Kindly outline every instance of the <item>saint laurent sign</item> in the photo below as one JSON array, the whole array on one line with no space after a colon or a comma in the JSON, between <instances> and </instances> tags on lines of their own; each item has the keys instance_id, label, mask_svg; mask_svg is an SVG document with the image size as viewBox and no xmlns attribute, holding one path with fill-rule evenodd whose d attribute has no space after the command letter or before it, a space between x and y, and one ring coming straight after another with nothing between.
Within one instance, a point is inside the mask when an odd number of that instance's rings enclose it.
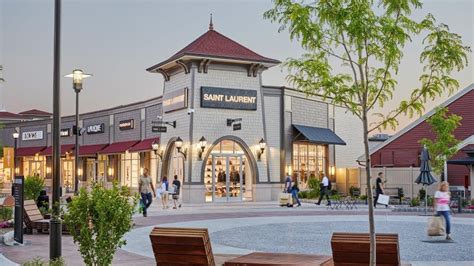
<instances>
[{"instance_id":1,"label":"saint laurent sign","mask_svg":"<svg viewBox=\"0 0 474 266\"><path fill-rule=\"evenodd\" d=\"M96 124L87 126L87 134L95 134L104 133L105 128L105 124L103 123L101 124Z\"/></svg>"},{"instance_id":2,"label":"saint laurent sign","mask_svg":"<svg viewBox=\"0 0 474 266\"><path fill-rule=\"evenodd\" d=\"M163 95L163 112L166 113L186 108L188 107L188 88L183 88L185 89L181 89L167 93Z\"/></svg>"},{"instance_id":3,"label":"saint laurent sign","mask_svg":"<svg viewBox=\"0 0 474 266\"><path fill-rule=\"evenodd\" d=\"M132 119L128 119L130 120L124 120L119 122L119 129L122 130L127 130L134 129L134 120Z\"/></svg>"},{"instance_id":4,"label":"saint laurent sign","mask_svg":"<svg viewBox=\"0 0 474 266\"><path fill-rule=\"evenodd\" d=\"M22 140L26 141L29 140L39 140L43 139L43 131L31 131L29 132L23 132L22 135Z\"/></svg>"},{"instance_id":5,"label":"saint laurent sign","mask_svg":"<svg viewBox=\"0 0 474 266\"><path fill-rule=\"evenodd\" d=\"M234 89L228 88L206 87L201 87L201 107L206 108L236 109L241 110L257 110L257 91L255 90Z\"/></svg>"},{"instance_id":6,"label":"saint laurent sign","mask_svg":"<svg viewBox=\"0 0 474 266\"><path fill-rule=\"evenodd\" d=\"M61 129L60 134L61 137L69 137L70 135L70 129L68 128L64 129Z\"/></svg>"}]
</instances>

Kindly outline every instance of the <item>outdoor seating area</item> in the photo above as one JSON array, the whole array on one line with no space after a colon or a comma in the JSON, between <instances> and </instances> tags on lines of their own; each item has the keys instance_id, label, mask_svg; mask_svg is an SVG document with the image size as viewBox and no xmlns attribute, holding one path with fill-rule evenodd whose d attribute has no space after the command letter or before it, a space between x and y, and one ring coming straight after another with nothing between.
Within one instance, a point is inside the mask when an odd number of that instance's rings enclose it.
<instances>
[{"instance_id":1,"label":"outdoor seating area","mask_svg":"<svg viewBox=\"0 0 474 266\"><path fill-rule=\"evenodd\" d=\"M369 261L370 242L368 233L333 233L331 241L331 245L333 257L322 255L292 254L288 253L270 253L256 252L228 260L223 264L226 266L287 265L367 265ZM194 265L216 265L212 251L211 243L207 229L193 228L175 228L155 227L150 234L151 242L157 265L191 264ZM398 234L376 234L377 252L377 265L401 265L399 246L399 241Z\"/></svg>"},{"instance_id":2,"label":"outdoor seating area","mask_svg":"<svg viewBox=\"0 0 474 266\"><path fill-rule=\"evenodd\" d=\"M39 233L45 233L49 231L50 219L46 219L41 213L37 206L36 202L33 200L24 200L24 223L26 227L25 230L26 233L31 234L33 233L33 230L35 230ZM67 227L63 223L62 228L62 233L68 233Z\"/></svg>"}]
</instances>

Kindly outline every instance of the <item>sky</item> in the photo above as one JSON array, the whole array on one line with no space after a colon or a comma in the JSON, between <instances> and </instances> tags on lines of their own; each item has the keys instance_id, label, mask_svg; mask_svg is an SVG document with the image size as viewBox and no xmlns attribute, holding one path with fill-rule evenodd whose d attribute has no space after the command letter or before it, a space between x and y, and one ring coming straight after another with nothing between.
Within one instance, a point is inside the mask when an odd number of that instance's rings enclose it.
<instances>
[{"instance_id":1,"label":"sky","mask_svg":"<svg viewBox=\"0 0 474 266\"><path fill-rule=\"evenodd\" d=\"M211 0L62 0L61 75L67 74L77 67L94 76L84 81L81 97L80 112L89 112L156 97L162 94L163 80L162 75L149 73L144 69L166 59L208 30L209 14L213 13L214 29L262 55L283 61L290 57L299 57L303 52L298 43L291 41L287 32L278 32L279 25L263 19L263 13L272 7L272 0L229 0L225 1ZM54 0L0 0L0 63L4 67L3 101L7 111L18 112L34 108L52 112L52 89ZM474 0L429 0L424 2L423 10L414 11L412 18L419 19L431 12L438 21L449 25L451 30L461 35L465 44L472 47L474 37ZM422 37L413 39L413 43L408 45L398 75L399 82L392 102L387 103L382 112L386 112L395 107L397 102L408 97L412 89L419 86L418 78L423 68L418 63ZM71 79L61 78L61 103L63 116L74 114L75 102ZM292 86L286 82L287 70L278 65L263 73L263 85ZM474 70L470 54L471 65L462 71L453 75L460 83L461 89L474 82ZM447 99L448 95L444 95L435 101L427 104L427 111ZM400 128L415 119L401 118Z\"/></svg>"}]
</instances>

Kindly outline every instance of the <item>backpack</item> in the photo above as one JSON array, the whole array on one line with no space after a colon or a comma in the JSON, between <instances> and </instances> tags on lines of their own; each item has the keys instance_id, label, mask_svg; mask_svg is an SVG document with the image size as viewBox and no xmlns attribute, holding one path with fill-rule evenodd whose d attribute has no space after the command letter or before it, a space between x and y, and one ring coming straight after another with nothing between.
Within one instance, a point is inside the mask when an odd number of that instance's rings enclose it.
<instances>
[{"instance_id":1,"label":"backpack","mask_svg":"<svg viewBox=\"0 0 474 266\"><path fill-rule=\"evenodd\" d=\"M332 184L330 180L328 178L328 190L332 190Z\"/></svg>"}]
</instances>

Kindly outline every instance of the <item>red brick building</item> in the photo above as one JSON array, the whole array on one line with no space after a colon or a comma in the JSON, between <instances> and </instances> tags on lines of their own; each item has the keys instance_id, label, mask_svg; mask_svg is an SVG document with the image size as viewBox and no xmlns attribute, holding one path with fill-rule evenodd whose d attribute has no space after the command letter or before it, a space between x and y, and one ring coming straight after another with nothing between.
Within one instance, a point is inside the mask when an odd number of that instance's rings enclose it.
<instances>
[{"instance_id":1,"label":"red brick building","mask_svg":"<svg viewBox=\"0 0 474 266\"><path fill-rule=\"evenodd\" d=\"M429 138L434 139L435 136L426 120L429 117L434 114L434 110L432 110L403 129L386 141L370 150L372 167L419 167L420 163L419 156L422 148L419 141L424 138ZM440 105L444 107L448 107L449 111L462 117L461 124L454 132L457 139L463 141L474 135L474 84L472 84L460 91ZM466 178L469 174L469 168L463 165L448 165L448 179L451 184L455 186L464 186ZM463 151L459 151L453 159L465 157L466 155Z\"/></svg>"}]
</instances>

